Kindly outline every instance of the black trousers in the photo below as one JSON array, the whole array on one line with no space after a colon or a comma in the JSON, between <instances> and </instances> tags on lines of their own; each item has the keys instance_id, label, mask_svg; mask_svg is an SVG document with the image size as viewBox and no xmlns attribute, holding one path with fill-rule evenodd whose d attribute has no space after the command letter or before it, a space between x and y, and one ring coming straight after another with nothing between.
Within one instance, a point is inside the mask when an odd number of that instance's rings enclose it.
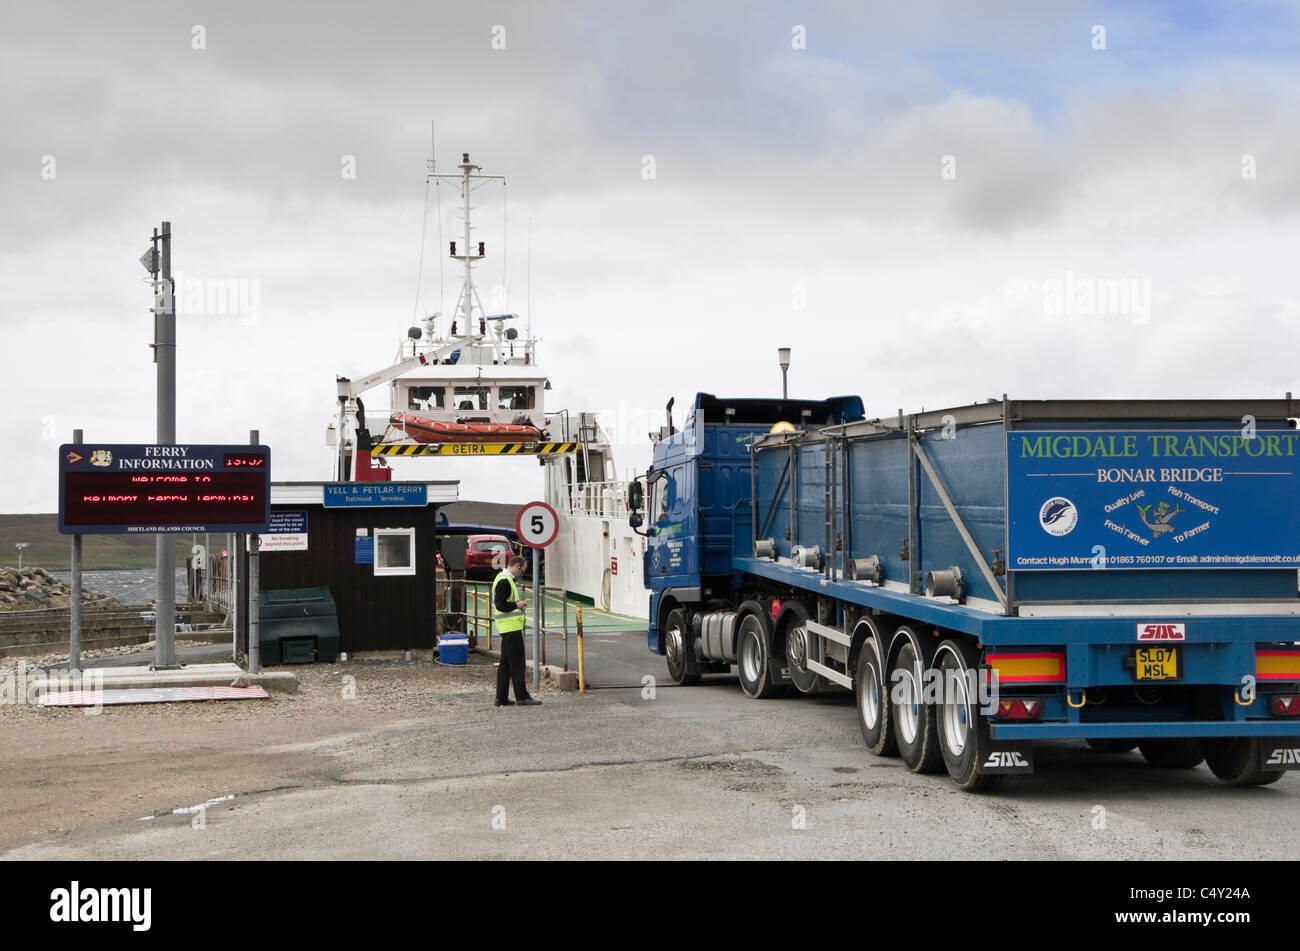
<instances>
[{"instance_id":1,"label":"black trousers","mask_svg":"<svg viewBox=\"0 0 1300 951\"><path fill-rule=\"evenodd\" d=\"M509 686L513 681L515 701L521 700L529 697L525 684L526 669L523 631L499 634L500 646L500 661L497 674L497 700L503 702L509 699Z\"/></svg>"}]
</instances>

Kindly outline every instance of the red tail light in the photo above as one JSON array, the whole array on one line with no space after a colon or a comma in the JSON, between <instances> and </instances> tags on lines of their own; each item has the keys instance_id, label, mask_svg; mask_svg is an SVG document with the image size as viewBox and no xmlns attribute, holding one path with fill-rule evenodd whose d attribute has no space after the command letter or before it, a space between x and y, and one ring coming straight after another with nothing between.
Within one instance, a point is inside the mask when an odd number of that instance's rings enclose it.
<instances>
[{"instance_id":1,"label":"red tail light","mask_svg":"<svg viewBox=\"0 0 1300 951\"><path fill-rule=\"evenodd\" d=\"M774 600L771 604L771 618L774 624L777 621L778 615L783 605L783 601L779 600Z\"/></svg>"},{"instance_id":2,"label":"red tail light","mask_svg":"<svg viewBox=\"0 0 1300 951\"><path fill-rule=\"evenodd\" d=\"M1270 698L1269 703L1270 712L1276 716L1300 716L1300 695L1275 695Z\"/></svg>"},{"instance_id":3,"label":"red tail light","mask_svg":"<svg viewBox=\"0 0 1300 951\"><path fill-rule=\"evenodd\" d=\"M1036 719L1041 715L1043 707L1042 701L1034 699L1015 698L1007 700L1000 700L998 716L1010 719Z\"/></svg>"}]
</instances>

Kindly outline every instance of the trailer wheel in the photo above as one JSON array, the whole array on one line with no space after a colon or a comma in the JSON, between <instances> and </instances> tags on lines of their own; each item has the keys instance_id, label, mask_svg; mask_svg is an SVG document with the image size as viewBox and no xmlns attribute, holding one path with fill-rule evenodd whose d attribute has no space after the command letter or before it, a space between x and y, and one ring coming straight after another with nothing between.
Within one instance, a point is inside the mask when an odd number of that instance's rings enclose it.
<instances>
[{"instance_id":1,"label":"trailer wheel","mask_svg":"<svg viewBox=\"0 0 1300 951\"><path fill-rule=\"evenodd\" d=\"M916 773L936 772L942 765L935 723L935 708L925 702L924 687L927 664L908 629L902 627L895 640L901 640L890 669L889 691L890 713L900 757L909 769Z\"/></svg>"},{"instance_id":2,"label":"trailer wheel","mask_svg":"<svg viewBox=\"0 0 1300 951\"><path fill-rule=\"evenodd\" d=\"M750 612L743 616L737 633L736 656L741 688L746 695L755 699L768 699L784 693L784 685L774 683L773 659L763 623L758 615Z\"/></svg>"},{"instance_id":3,"label":"trailer wheel","mask_svg":"<svg viewBox=\"0 0 1300 951\"><path fill-rule=\"evenodd\" d=\"M1208 766L1218 779L1231 786L1254 786L1271 784L1281 779L1285 771L1279 770L1265 770L1261 767L1260 742L1258 738L1239 738L1226 739L1202 739L1200 743Z\"/></svg>"},{"instance_id":4,"label":"trailer wheel","mask_svg":"<svg viewBox=\"0 0 1300 951\"><path fill-rule=\"evenodd\" d=\"M1139 745L1137 740L1103 738L1103 739L1090 738L1085 741L1091 751L1101 753L1125 753L1134 749Z\"/></svg>"},{"instance_id":5,"label":"trailer wheel","mask_svg":"<svg viewBox=\"0 0 1300 951\"><path fill-rule=\"evenodd\" d=\"M664 627L665 653L669 675L674 683L680 685L693 685L699 683L700 677L694 655L685 613L681 608L674 608L667 616Z\"/></svg>"},{"instance_id":6,"label":"trailer wheel","mask_svg":"<svg viewBox=\"0 0 1300 951\"><path fill-rule=\"evenodd\" d=\"M937 649L934 667L941 679L942 699L937 709L937 734L944 763L950 776L962 789L973 792L992 791L1002 786L1008 778L1006 774L985 774L980 771L980 765L984 760L983 735L979 729L979 698L970 692L975 685L971 671L978 670L978 654L969 644L956 640L945 640Z\"/></svg>"},{"instance_id":7,"label":"trailer wheel","mask_svg":"<svg viewBox=\"0 0 1300 951\"><path fill-rule=\"evenodd\" d=\"M860 647L855 671L854 688L861 731L868 750L878 756L897 756L897 744L891 719L887 683L874 640L867 640Z\"/></svg>"},{"instance_id":8,"label":"trailer wheel","mask_svg":"<svg viewBox=\"0 0 1300 951\"><path fill-rule=\"evenodd\" d=\"M806 625L808 618L808 612L799 602L792 602L783 613L785 640L785 658L789 678L800 692L807 694L820 691L819 676L806 666L811 653L811 642Z\"/></svg>"},{"instance_id":9,"label":"trailer wheel","mask_svg":"<svg viewBox=\"0 0 1300 951\"><path fill-rule=\"evenodd\" d=\"M1200 742L1197 738L1184 738L1172 739L1159 738L1139 741L1138 748L1142 755L1150 765L1160 768L1177 768L1182 769L1193 768L1201 763L1204 758Z\"/></svg>"}]
</instances>

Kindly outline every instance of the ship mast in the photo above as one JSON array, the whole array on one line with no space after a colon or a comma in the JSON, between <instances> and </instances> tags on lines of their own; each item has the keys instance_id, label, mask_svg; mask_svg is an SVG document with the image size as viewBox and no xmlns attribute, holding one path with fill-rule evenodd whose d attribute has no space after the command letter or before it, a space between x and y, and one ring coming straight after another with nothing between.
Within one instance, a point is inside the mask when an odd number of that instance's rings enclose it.
<instances>
[{"instance_id":1,"label":"ship mast","mask_svg":"<svg viewBox=\"0 0 1300 951\"><path fill-rule=\"evenodd\" d=\"M477 249L472 242L471 193L487 181L504 181L504 176L479 174L481 167L470 162L469 153L463 153L458 175L438 174L431 169L427 179L454 183L459 188L462 200L463 234L463 245L458 249L454 240L450 246L450 257L462 263L464 272L463 285L455 313L458 324L458 335L472 335L474 331L473 318L476 305L481 318L485 318L486 314L474 286L472 272L473 266L486 257L484 242L478 242Z\"/></svg>"}]
</instances>

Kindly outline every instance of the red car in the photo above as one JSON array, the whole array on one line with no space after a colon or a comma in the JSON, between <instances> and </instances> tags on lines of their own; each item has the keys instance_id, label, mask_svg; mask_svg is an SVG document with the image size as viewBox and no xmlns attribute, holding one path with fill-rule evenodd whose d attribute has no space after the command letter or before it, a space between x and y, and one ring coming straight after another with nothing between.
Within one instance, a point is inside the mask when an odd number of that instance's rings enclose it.
<instances>
[{"instance_id":1,"label":"red car","mask_svg":"<svg viewBox=\"0 0 1300 951\"><path fill-rule=\"evenodd\" d=\"M514 552L511 542L503 535L480 534L468 536L465 557L466 578L492 580L500 571L504 569L509 558Z\"/></svg>"}]
</instances>

